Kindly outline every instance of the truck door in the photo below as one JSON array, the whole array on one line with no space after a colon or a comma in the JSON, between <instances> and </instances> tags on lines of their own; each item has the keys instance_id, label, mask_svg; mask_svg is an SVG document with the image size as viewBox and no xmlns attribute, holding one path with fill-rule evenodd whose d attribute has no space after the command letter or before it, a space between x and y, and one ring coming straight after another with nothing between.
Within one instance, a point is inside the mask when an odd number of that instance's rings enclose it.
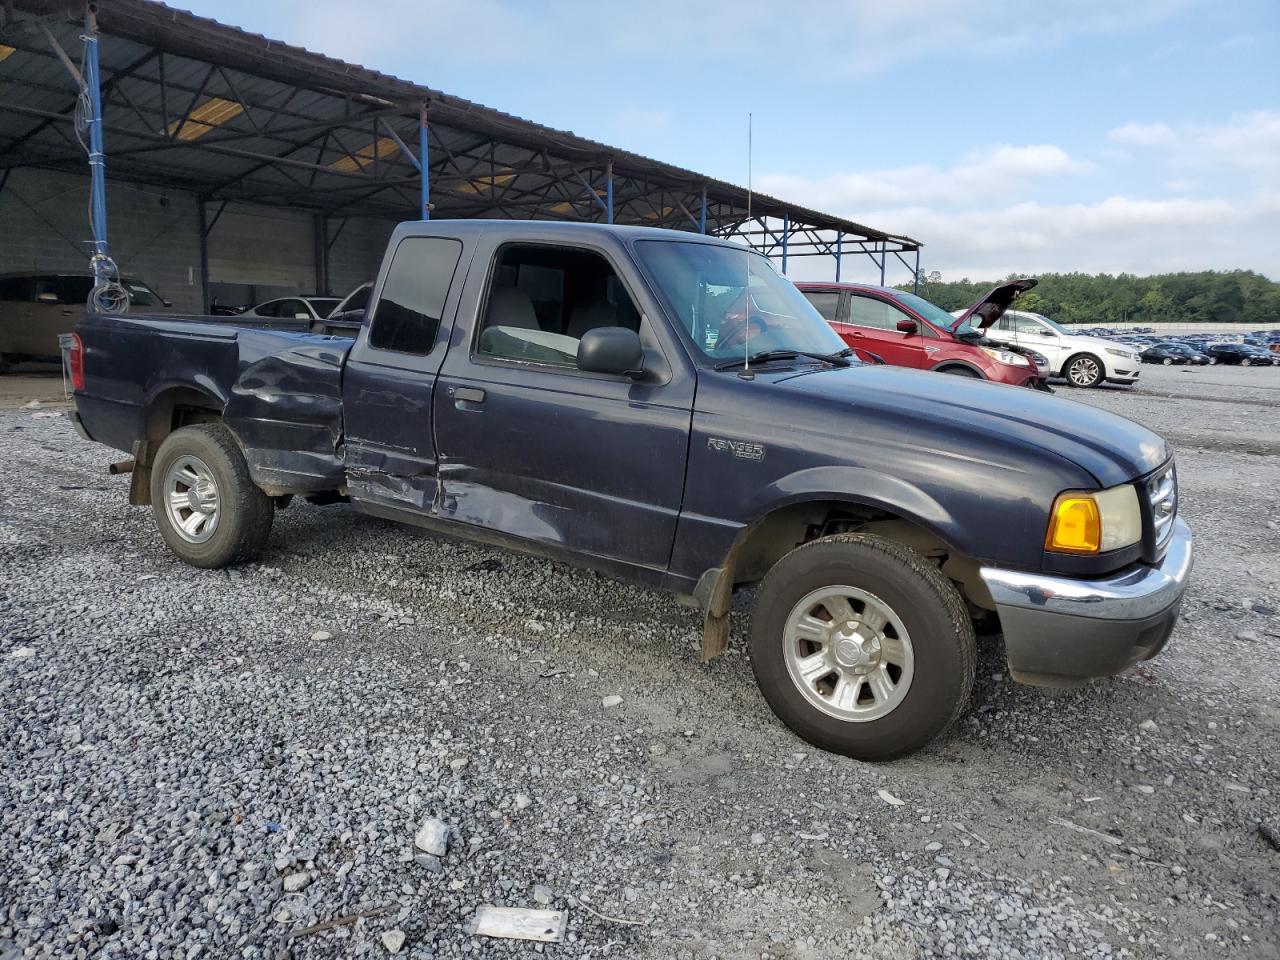
<instances>
[{"instance_id":1,"label":"truck door","mask_svg":"<svg viewBox=\"0 0 1280 960\"><path fill-rule=\"evenodd\" d=\"M353 499L419 512L429 511L437 492L437 460L433 437L432 396L437 374L447 347L449 322L456 311L461 286L463 242L452 238L410 236L402 238L391 253L382 284L371 301L371 316L362 327L345 366L343 382L344 426L349 492Z\"/></svg>"},{"instance_id":2,"label":"truck door","mask_svg":"<svg viewBox=\"0 0 1280 960\"><path fill-rule=\"evenodd\" d=\"M545 241L508 243L487 256L479 250L466 288L464 313L479 318L471 330L456 329L434 397L442 488L441 516L586 554L658 569L668 567L682 497L695 381L688 357L630 267L625 250L556 242L554 232ZM579 339L591 329L621 325L638 331L646 352L646 375L639 378L581 372L575 365Z\"/></svg>"}]
</instances>

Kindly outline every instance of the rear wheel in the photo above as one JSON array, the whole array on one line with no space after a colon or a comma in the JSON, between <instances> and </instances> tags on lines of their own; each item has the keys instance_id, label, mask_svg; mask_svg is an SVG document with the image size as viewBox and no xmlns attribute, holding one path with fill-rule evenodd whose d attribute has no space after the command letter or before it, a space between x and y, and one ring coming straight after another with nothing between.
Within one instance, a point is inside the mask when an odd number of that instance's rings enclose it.
<instances>
[{"instance_id":1,"label":"rear wheel","mask_svg":"<svg viewBox=\"0 0 1280 960\"><path fill-rule=\"evenodd\" d=\"M758 685L775 714L800 737L823 749L868 761L893 759L921 748L950 726L969 699L975 668L975 635L964 604L954 585L927 558L897 543L863 535L838 535L814 541L796 549L775 564L759 588L751 625L749 650Z\"/></svg>"},{"instance_id":2,"label":"rear wheel","mask_svg":"<svg viewBox=\"0 0 1280 960\"><path fill-rule=\"evenodd\" d=\"M1064 371L1067 381L1071 386L1087 388L1097 385L1104 377L1104 373L1102 365L1098 358L1090 354L1080 354L1071 358L1065 366Z\"/></svg>"},{"instance_id":3,"label":"rear wheel","mask_svg":"<svg viewBox=\"0 0 1280 960\"><path fill-rule=\"evenodd\" d=\"M1163 365L1171 365L1173 362L1171 358L1166 357L1162 360Z\"/></svg>"},{"instance_id":4,"label":"rear wheel","mask_svg":"<svg viewBox=\"0 0 1280 960\"><path fill-rule=\"evenodd\" d=\"M247 464L230 431L221 424L204 424L180 428L168 436L160 446L152 471L150 490L155 521L165 543L179 558L197 567L214 568L254 557L267 542L273 520L275 502L252 483Z\"/></svg>"},{"instance_id":5,"label":"rear wheel","mask_svg":"<svg viewBox=\"0 0 1280 960\"><path fill-rule=\"evenodd\" d=\"M1240 364L1241 365L1246 367L1251 365L1251 360L1246 357L1241 359Z\"/></svg>"}]
</instances>

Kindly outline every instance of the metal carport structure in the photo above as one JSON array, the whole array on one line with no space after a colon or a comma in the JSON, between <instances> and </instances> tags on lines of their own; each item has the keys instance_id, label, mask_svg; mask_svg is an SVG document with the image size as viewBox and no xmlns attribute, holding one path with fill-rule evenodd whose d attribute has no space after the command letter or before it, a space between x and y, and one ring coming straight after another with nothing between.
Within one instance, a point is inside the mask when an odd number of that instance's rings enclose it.
<instances>
[{"instance_id":1,"label":"metal carport structure","mask_svg":"<svg viewBox=\"0 0 1280 960\"><path fill-rule=\"evenodd\" d=\"M243 201L312 211L321 225L316 254L319 263L352 215L392 219L497 217L597 221L670 227L738 238L786 265L792 257L831 256L838 280L844 257L866 255L878 266L882 282L891 257L919 276L919 242L749 191L741 187L535 123L429 88L282 43L148 0L4 0L0 40L0 191L15 168L82 172L91 142L97 120L109 177L188 190L199 196L201 246L229 203ZM105 250L105 212L99 235Z\"/></svg>"}]
</instances>

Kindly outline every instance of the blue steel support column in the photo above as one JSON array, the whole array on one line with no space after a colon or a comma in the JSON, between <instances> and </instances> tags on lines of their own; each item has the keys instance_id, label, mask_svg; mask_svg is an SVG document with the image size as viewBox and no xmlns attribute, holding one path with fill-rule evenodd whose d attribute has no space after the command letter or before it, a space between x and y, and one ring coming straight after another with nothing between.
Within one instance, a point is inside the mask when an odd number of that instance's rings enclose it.
<instances>
[{"instance_id":1,"label":"blue steel support column","mask_svg":"<svg viewBox=\"0 0 1280 960\"><path fill-rule=\"evenodd\" d=\"M606 209L607 223L613 224L614 220L614 194L613 171L613 162L611 160L607 162L606 171Z\"/></svg>"},{"instance_id":2,"label":"blue steel support column","mask_svg":"<svg viewBox=\"0 0 1280 960\"><path fill-rule=\"evenodd\" d=\"M707 192L704 184L701 193L701 205L699 221L699 233L706 235L707 206Z\"/></svg>"},{"instance_id":3,"label":"blue steel support column","mask_svg":"<svg viewBox=\"0 0 1280 960\"><path fill-rule=\"evenodd\" d=\"M425 103L420 109L419 154L421 202L421 219L425 221L430 220L431 207L430 200L429 151L429 138L428 111Z\"/></svg>"},{"instance_id":4,"label":"blue steel support column","mask_svg":"<svg viewBox=\"0 0 1280 960\"><path fill-rule=\"evenodd\" d=\"M835 262L835 280L838 284L841 280L841 271L842 249L843 231L837 232Z\"/></svg>"},{"instance_id":5,"label":"blue steel support column","mask_svg":"<svg viewBox=\"0 0 1280 960\"><path fill-rule=\"evenodd\" d=\"M880 248L880 285L884 287L885 281L885 277L887 254L887 241L881 241Z\"/></svg>"},{"instance_id":6,"label":"blue steel support column","mask_svg":"<svg viewBox=\"0 0 1280 960\"><path fill-rule=\"evenodd\" d=\"M781 273L785 276L787 271L788 259L789 216L789 214L784 214L784 219L782 237L782 266Z\"/></svg>"},{"instance_id":7,"label":"blue steel support column","mask_svg":"<svg viewBox=\"0 0 1280 960\"><path fill-rule=\"evenodd\" d=\"M94 254L106 257L108 253L108 239L105 185L105 164L102 127L102 114L98 40L95 15L91 7L86 16L84 41L85 47L85 80L89 105L89 116L87 120L89 139L89 162L91 178L91 216Z\"/></svg>"},{"instance_id":8,"label":"blue steel support column","mask_svg":"<svg viewBox=\"0 0 1280 960\"><path fill-rule=\"evenodd\" d=\"M913 293L918 294L920 270L920 251L918 246L915 252L915 267L913 281Z\"/></svg>"}]
</instances>

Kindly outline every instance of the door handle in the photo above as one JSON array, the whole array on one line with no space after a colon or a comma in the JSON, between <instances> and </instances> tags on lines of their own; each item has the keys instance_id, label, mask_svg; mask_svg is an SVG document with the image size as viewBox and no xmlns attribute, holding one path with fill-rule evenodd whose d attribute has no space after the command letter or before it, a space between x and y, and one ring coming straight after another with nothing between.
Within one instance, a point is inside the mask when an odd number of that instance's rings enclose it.
<instances>
[{"instance_id":1,"label":"door handle","mask_svg":"<svg viewBox=\"0 0 1280 960\"><path fill-rule=\"evenodd\" d=\"M485 399L485 390L476 388L454 388L449 391L457 403L483 403Z\"/></svg>"},{"instance_id":2,"label":"door handle","mask_svg":"<svg viewBox=\"0 0 1280 960\"><path fill-rule=\"evenodd\" d=\"M73 316L73 311L69 309L64 309L60 312L62 316Z\"/></svg>"}]
</instances>

